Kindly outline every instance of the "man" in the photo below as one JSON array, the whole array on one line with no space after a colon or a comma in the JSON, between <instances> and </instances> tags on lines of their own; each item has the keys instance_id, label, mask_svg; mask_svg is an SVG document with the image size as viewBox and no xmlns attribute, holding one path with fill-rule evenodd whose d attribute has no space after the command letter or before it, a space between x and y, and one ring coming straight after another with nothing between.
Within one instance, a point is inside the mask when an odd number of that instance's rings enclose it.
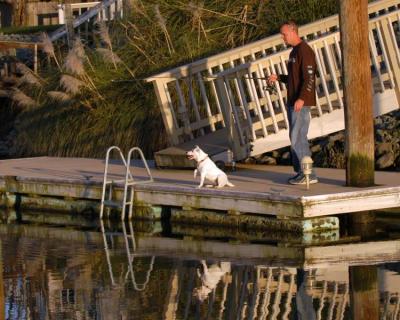
<instances>
[{"instance_id":1,"label":"man","mask_svg":"<svg viewBox=\"0 0 400 320\"><path fill-rule=\"evenodd\" d=\"M296 175L287 181L291 184L306 184L306 178L302 172L301 161L304 156L311 156L311 152L308 144L307 135L311 119L310 112L310 107L316 105L315 86L315 80L316 62L314 52L309 45L300 38L298 34L298 27L294 22L290 21L285 23L281 26L280 32L285 43L292 46L293 48L289 55L288 68L288 75L279 75L273 74L268 77L268 82L271 83L278 80L285 83L287 87L287 110L289 125L289 135L291 143L292 162ZM314 173L310 177L310 184L319 182Z\"/></svg>"}]
</instances>

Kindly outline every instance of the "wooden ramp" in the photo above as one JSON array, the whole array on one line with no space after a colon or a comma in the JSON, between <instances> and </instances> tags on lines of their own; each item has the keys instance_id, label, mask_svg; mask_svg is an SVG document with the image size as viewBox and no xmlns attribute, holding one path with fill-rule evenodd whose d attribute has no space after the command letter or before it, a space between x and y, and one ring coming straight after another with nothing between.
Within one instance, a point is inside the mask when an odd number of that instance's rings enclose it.
<instances>
[{"instance_id":1,"label":"wooden ramp","mask_svg":"<svg viewBox=\"0 0 400 320\"><path fill-rule=\"evenodd\" d=\"M276 84L276 93L272 94L263 88L267 87L266 78L271 74L287 74L287 62L290 50L283 42L282 37L278 34L273 36L149 77L147 81L153 83L170 145L179 149L187 142L192 142L203 148L209 143L213 143L213 136L220 131L224 131L225 148L231 150L236 161L287 146L289 145L287 116L285 107L286 99L286 87L282 84ZM317 66L316 86L317 104L311 109L312 117L309 133L309 139L323 136L344 129L343 80L341 76L341 58L339 24L338 16L336 15L299 27L299 33L310 45L316 54ZM375 117L400 108L400 52L398 36L400 20L400 3L396 0L382 0L369 3L369 30L365 30L369 36L374 104ZM176 156L163 149L161 160L170 163L167 158ZM222 149L221 158L227 157Z\"/></svg>"},{"instance_id":2,"label":"wooden ramp","mask_svg":"<svg viewBox=\"0 0 400 320\"><path fill-rule=\"evenodd\" d=\"M202 150L208 154L214 161L222 161L226 163L233 161L228 156L228 139L227 130L223 129L211 133L205 136L202 136L196 139L190 140L184 143L174 146L168 148L155 153L155 160L158 167L175 168L195 168L195 162L187 159L186 152L193 149L196 145L201 146Z\"/></svg>"}]
</instances>

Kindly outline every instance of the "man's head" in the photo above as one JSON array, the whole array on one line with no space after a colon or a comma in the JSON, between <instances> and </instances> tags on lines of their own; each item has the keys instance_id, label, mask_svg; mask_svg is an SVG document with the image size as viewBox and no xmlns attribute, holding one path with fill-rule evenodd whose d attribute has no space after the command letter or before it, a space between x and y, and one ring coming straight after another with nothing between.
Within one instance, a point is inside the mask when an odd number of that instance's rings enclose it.
<instances>
[{"instance_id":1,"label":"man's head","mask_svg":"<svg viewBox=\"0 0 400 320\"><path fill-rule=\"evenodd\" d=\"M298 28L294 21L288 21L281 26L280 31L281 35L283 39L286 44L294 46L300 43L301 39L298 34Z\"/></svg>"}]
</instances>

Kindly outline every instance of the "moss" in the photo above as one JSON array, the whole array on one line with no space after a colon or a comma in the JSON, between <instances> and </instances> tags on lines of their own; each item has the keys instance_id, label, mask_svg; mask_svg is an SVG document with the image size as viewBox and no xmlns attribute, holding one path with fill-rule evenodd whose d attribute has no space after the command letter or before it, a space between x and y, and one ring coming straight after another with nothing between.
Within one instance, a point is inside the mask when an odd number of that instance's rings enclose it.
<instances>
[{"instance_id":1,"label":"moss","mask_svg":"<svg viewBox=\"0 0 400 320\"><path fill-rule=\"evenodd\" d=\"M7 34L30 34L44 32L48 32L53 31L60 27L62 25L42 25L40 26L15 26L0 28L0 33Z\"/></svg>"},{"instance_id":2,"label":"moss","mask_svg":"<svg viewBox=\"0 0 400 320\"><path fill-rule=\"evenodd\" d=\"M348 158L347 165L346 173L347 177L347 186L365 187L374 186L374 160L364 155L358 154L353 154Z\"/></svg>"}]
</instances>

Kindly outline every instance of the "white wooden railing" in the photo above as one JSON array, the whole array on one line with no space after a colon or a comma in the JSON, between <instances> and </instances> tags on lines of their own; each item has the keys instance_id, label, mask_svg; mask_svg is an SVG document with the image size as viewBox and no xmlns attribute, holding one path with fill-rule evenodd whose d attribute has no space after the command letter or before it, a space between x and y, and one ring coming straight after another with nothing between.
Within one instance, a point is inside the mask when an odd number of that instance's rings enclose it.
<instances>
[{"instance_id":1,"label":"white wooden railing","mask_svg":"<svg viewBox=\"0 0 400 320\"><path fill-rule=\"evenodd\" d=\"M102 1L71 4L71 8L74 18L73 23L73 27L79 35L82 27L84 32L88 33L91 24L98 21L108 21L123 17L123 0L104 0ZM67 36L67 26L64 25L59 28L50 34L50 40L55 41ZM65 18L66 18L65 11L65 5L59 5L58 10L60 24L64 24L66 23Z\"/></svg>"},{"instance_id":2,"label":"white wooden railing","mask_svg":"<svg viewBox=\"0 0 400 320\"><path fill-rule=\"evenodd\" d=\"M280 35L275 35L250 44L155 75L146 80L153 82L166 129L171 145L175 145L201 137L224 131L228 136L229 145L234 152L236 159L241 159L289 145L285 105L286 97L286 89L284 85L277 85L277 94L271 94L263 89L266 85L265 77L272 73L286 73L286 64L290 50L285 47ZM300 27L299 33L314 48L317 58L317 104L312 110L313 117L309 133L309 139L344 129L341 71L340 35L338 31L339 20L337 15ZM400 57L399 53L400 33L400 1L382 0L369 4L369 32L375 108L375 114L379 115L398 108L400 100Z\"/></svg>"},{"instance_id":3,"label":"white wooden railing","mask_svg":"<svg viewBox=\"0 0 400 320\"><path fill-rule=\"evenodd\" d=\"M74 17L78 17L80 16L87 11L100 3L100 1L96 1L94 2L76 3L72 3L71 6L72 11ZM59 4L58 6L58 10L59 24L65 24L65 4Z\"/></svg>"}]
</instances>

